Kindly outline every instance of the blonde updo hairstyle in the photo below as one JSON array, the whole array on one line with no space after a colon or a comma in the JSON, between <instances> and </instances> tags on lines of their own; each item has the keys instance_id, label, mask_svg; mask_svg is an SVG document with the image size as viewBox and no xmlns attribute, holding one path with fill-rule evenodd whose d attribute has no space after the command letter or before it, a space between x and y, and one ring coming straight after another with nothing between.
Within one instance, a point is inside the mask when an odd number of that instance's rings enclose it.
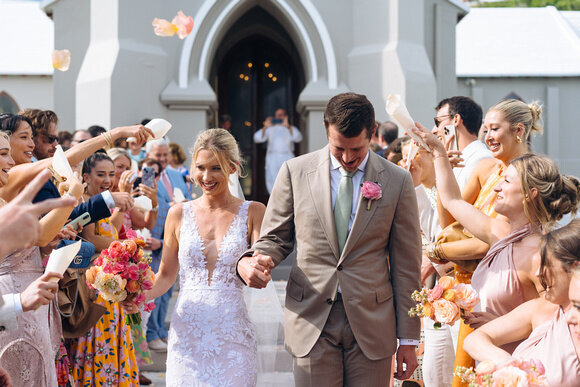
<instances>
[{"instance_id":1,"label":"blonde updo hairstyle","mask_svg":"<svg viewBox=\"0 0 580 387\"><path fill-rule=\"evenodd\" d=\"M525 154L515 159L510 163L518 172L524 198L532 198L532 188L537 189L538 195L534 200L524 200L524 212L530 221L537 219L544 228L548 229L558 220L568 213L576 214L580 192L580 181L573 176L561 175L554 161L544 155Z\"/></svg>"},{"instance_id":2,"label":"blonde updo hairstyle","mask_svg":"<svg viewBox=\"0 0 580 387\"><path fill-rule=\"evenodd\" d=\"M126 149L118 147L114 148L111 148L106 151L107 155L114 161L121 157L126 157L129 161L131 164L131 159Z\"/></svg>"},{"instance_id":3,"label":"blonde updo hairstyle","mask_svg":"<svg viewBox=\"0 0 580 387\"><path fill-rule=\"evenodd\" d=\"M200 150L208 150L212 152L216 158L224 175L228 178L231 169L233 166L240 176L242 176L242 161L238 145L234 137L225 129L218 128L214 129L208 129L202 132L198 137L194 145L192 153L192 163L191 170L193 171L195 167L195 160Z\"/></svg>"},{"instance_id":4,"label":"blonde updo hairstyle","mask_svg":"<svg viewBox=\"0 0 580 387\"><path fill-rule=\"evenodd\" d=\"M522 140L525 144L530 134L531 133L542 133L543 129L541 123L541 118L542 108L536 101L526 105L524 102L514 99L508 99L501 101L489 109L491 111L501 112L505 120L509 122L512 131L516 130L518 124L522 124L524 128L524 134Z\"/></svg>"}]
</instances>

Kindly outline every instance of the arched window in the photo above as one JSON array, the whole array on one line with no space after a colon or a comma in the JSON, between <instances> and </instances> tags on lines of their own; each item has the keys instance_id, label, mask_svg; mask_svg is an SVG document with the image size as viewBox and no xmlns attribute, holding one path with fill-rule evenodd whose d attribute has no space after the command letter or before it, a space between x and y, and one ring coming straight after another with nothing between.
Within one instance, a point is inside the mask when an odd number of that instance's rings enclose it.
<instances>
[{"instance_id":1,"label":"arched window","mask_svg":"<svg viewBox=\"0 0 580 387\"><path fill-rule=\"evenodd\" d=\"M19 108L16 102L7 92L3 91L1 92L0 93L0 114L7 113L17 114L19 110Z\"/></svg>"}]
</instances>

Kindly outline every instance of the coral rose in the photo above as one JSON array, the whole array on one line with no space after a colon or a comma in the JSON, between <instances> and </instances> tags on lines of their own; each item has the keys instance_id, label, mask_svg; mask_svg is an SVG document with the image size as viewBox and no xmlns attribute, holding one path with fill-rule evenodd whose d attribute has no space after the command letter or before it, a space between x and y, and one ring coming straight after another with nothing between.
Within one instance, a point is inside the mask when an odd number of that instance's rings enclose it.
<instances>
[{"instance_id":1,"label":"coral rose","mask_svg":"<svg viewBox=\"0 0 580 387\"><path fill-rule=\"evenodd\" d=\"M127 292L131 293L135 293L139 292L140 289L139 282L135 280L131 280L127 282L126 288Z\"/></svg>"},{"instance_id":2,"label":"coral rose","mask_svg":"<svg viewBox=\"0 0 580 387\"><path fill-rule=\"evenodd\" d=\"M434 309L431 303L427 302L422 305L423 309L423 313L425 317L427 317L431 319L433 319L434 315Z\"/></svg>"},{"instance_id":3,"label":"coral rose","mask_svg":"<svg viewBox=\"0 0 580 387\"><path fill-rule=\"evenodd\" d=\"M452 325L459 317L459 307L455 303L448 301L444 299L439 299L433 302L434 313L435 321Z\"/></svg>"},{"instance_id":4,"label":"coral rose","mask_svg":"<svg viewBox=\"0 0 580 387\"><path fill-rule=\"evenodd\" d=\"M97 274L99 270L98 267L94 266L91 266L85 273L86 281L91 284L93 284L95 281Z\"/></svg>"},{"instance_id":5,"label":"coral rose","mask_svg":"<svg viewBox=\"0 0 580 387\"><path fill-rule=\"evenodd\" d=\"M459 284L455 286L456 294L456 298L455 302L464 310L472 310L474 306L478 304L480 300L476 291L470 285L466 284Z\"/></svg>"},{"instance_id":6,"label":"coral rose","mask_svg":"<svg viewBox=\"0 0 580 387\"><path fill-rule=\"evenodd\" d=\"M138 247L137 246L136 242L132 240L126 240L122 242L127 252L132 256L136 252Z\"/></svg>"},{"instance_id":7,"label":"coral rose","mask_svg":"<svg viewBox=\"0 0 580 387\"><path fill-rule=\"evenodd\" d=\"M452 289L455 285L455 281L453 277L448 276L444 276L439 279L438 284L445 290Z\"/></svg>"},{"instance_id":8,"label":"coral rose","mask_svg":"<svg viewBox=\"0 0 580 387\"><path fill-rule=\"evenodd\" d=\"M444 289L439 285L435 285L433 289L430 292L428 297L428 301L432 303L434 301L440 298L443 294Z\"/></svg>"},{"instance_id":9,"label":"coral rose","mask_svg":"<svg viewBox=\"0 0 580 387\"><path fill-rule=\"evenodd\" d=\"M516 367L512 366L509 366L498 370L493 373L493 378L494 386L501 387L528 387L528 378L526 372Z\"/></svg>"}]
</instances>

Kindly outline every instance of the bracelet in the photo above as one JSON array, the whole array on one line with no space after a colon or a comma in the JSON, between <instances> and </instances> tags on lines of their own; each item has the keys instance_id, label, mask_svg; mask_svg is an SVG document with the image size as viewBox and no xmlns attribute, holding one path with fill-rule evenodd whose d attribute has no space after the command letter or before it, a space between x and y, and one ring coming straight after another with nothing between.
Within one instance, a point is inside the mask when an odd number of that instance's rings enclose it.
<instances>
[{"instance_id":1,"label":"bracelet","mask_svg":"<svg viewBox=\"0 0 580 387\"><path fill-rule=\"evenodd\" d=\"M430 260L439 261L441 260L439 256L437 254L437 250L436 250L439 243L434 243L430 245L428 250L427 252L427 256Z\"/></svg>"},{"instance_id":2,"label":"bracelet","mask_svg":"<svg viewBox=\"0 0 580 387\"><path fill-rule=\"evenodd\" d=\"M105 132L102 134L105 140L108 147L110 148L114 148L114 143L112 139L112 136L110 132Z\"/></svg>"},{"instance_id":3,"label":"bracelet","mask_svg":"<svg viewBox=\"0 0 580 387\"><path fill-rule=\"evenodd\" d=\"M441 261L443 263L449 262L447 257L443 251L441 244L441 242L437 242L435 245L435 251L437 256L440 262Z\"/></svg>"},{"instance_id":4,"label":"bracelet","mask_svg":"<svg viewBox=\"0 0 580 387\"><path fill-rule=\"evenodd\" d=\"M159 205L157 205L157 206L151 209L150 211L155 212L157 212L159 209Z\"/></svg>"}]
</instances>

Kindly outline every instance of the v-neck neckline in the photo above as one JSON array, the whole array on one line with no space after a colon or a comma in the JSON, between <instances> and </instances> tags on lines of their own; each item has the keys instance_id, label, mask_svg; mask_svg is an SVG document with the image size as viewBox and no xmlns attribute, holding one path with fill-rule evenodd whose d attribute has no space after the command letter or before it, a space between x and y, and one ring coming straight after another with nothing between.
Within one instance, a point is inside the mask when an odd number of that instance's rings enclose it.
<instances>
[{"instance_id":1,"label":"v-neck neckline","mask_svg":"<svg viewBox=\"0 0 580 387\"><path fill-rule=\"evenodd\" d=\"M199 240L200 246L200 253L203 258L204 266L207 273L207 283L208 287L211 287L213 280L213 276L219 264L222 260L222 252L223 242L228 238L233 226L240 214L245 203L245 201L243 201L238 208L232 220L227 228L221 241L218 245L216 241L217 256L214 268L210 274L208 267L208 258L204 252L206 245L204 239L201 235L197 221L197 217L194 206L193 202L191 202L191 208L193 216L193 227L196 233Z\"/></svg>"}]
</instances>

